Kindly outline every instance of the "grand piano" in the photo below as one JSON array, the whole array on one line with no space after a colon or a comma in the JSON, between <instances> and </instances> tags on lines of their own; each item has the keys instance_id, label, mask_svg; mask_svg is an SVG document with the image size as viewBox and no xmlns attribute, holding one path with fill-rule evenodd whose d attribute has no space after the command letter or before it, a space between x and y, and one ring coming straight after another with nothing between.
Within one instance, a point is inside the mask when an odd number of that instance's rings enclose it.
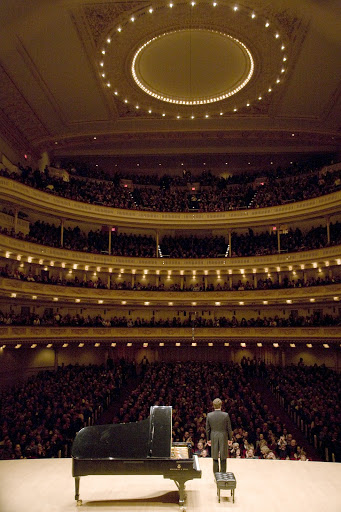
<instances>
[{"instance_id":1,"label":"grand piano","mask_svg":"<svg viewBox=\"0 0 341 512\"><path fill-rule=\"evenodd\" d=\"M166 478L174 481L179 491L179 505L183 509L185 498L185 482L195 478L201 478L201 472L197 455L193 455L191 446L186 443L172 443L172 406L151 406L150 415L146 420L124 424L99 425L86 427L80 430L74 440L71 453L72 459L72 474L75 479L75 498L80 506L82 502L79 497L80 477L88 475L154 475L159 474Z\"/></svg>"}]
</instances>

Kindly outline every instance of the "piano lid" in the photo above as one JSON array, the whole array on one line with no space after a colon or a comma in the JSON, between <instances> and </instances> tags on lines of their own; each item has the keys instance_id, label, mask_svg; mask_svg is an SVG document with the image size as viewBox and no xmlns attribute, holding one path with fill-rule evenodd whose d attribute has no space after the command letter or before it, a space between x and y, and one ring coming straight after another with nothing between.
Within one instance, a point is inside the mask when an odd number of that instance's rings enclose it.
<instances>
[{"instance_id":1,"label":"piano lid","mask_svg":"<svg viewBox=\"0 0 341 512\"><path fill-rule=\"evenodd\" d=\"M172 407L168 406L151 406L150 415L147 419L137 422L121 424L97 425L83 428L77 434L73 443L71 454L73 458L80 459L106 459L110 458L119 459L145 459L150 457L157 458L170 458L171 454L172 418Z\"/></svg>"}]
</instances>

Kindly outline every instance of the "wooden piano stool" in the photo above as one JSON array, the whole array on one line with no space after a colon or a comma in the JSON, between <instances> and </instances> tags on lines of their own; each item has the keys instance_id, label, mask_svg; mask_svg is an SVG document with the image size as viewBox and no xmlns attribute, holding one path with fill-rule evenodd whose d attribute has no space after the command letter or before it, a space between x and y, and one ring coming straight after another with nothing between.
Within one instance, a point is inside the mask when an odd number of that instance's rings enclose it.
<instances>
[{"instance_id":1,"label":"wooden piano stool","mask_svg":"<svg viewBox=\"0 0 341 512\"><path fill-rule=\"evenodd\" d=\"M236 486L236 481L234 473L230 472L225 473L217 472L219 473L215 473L215 479L217 487L217 490L218 500L220 504L220 491L223 490L231 490L231 495L234 503L235 492Z\"/></svg>"}]
</instances>

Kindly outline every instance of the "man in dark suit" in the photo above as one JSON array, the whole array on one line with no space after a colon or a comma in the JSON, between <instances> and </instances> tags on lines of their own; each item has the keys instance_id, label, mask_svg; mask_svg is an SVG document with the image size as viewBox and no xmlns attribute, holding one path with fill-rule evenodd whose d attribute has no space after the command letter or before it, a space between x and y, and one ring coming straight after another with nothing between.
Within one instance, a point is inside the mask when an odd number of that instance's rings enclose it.
<instances>
[{"instance_id":1,"label":"man in dark suit","mask_svg":"<svg viewBox=\"0 0 341 512\"><path fill-rule=\"evenodd\" d=\"M207 444L211 447L211 456L213 460L213 472L226 472L226 461L228 454L228 445L232 445L232 434L233 436L229 415L221 410L222 403L221 399L216 398L213 402L214 411L207 414L206 423ZM219 467L219 458L220 460L220 470Z\"/></svg>"}]
</instances>

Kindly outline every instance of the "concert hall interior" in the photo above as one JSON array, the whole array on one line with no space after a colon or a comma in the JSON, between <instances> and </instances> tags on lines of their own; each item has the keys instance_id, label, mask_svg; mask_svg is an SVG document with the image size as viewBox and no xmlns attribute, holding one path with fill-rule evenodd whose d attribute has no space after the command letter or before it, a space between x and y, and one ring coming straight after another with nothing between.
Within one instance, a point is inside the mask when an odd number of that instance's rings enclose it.
<instances>
[{"instance_id":1,"label":"concert hall interior","mask_svg":"<svg viewBox=\"0 0 341 512\"><path fill-rule=\"evenodd\" d=\"M0 303L0 471L0 509L8 512L73 511L77 503L77 478L81 475L80 493L84 509L173 510L179 506L198 511L229 506L245 510L283 512L305 504L310 511L338 511L341 452L341 34L341 8L339 0L214 0L34 0L2 0L0 7ZM224 494L219 505L206 431L206 416L218 396L230 417L234 436L226 467L237 477L235 502ZM152 462L155 425L153 411L169 408L173 410L159 429L170 433L155 466ZM92 454L90 467L82 445L80 462L75 455L75 436L84 427L95 436L87 445ZM105 432L119 452L107 451L96 438ZM258 487L276 479L266 501ZM189 472L183 504L182 472ZM172 478L174 459L181 475ZM186 457L176 443L186 443ZM287 491L282 501L280 483Z\"/></svg>"}]
</instances>

